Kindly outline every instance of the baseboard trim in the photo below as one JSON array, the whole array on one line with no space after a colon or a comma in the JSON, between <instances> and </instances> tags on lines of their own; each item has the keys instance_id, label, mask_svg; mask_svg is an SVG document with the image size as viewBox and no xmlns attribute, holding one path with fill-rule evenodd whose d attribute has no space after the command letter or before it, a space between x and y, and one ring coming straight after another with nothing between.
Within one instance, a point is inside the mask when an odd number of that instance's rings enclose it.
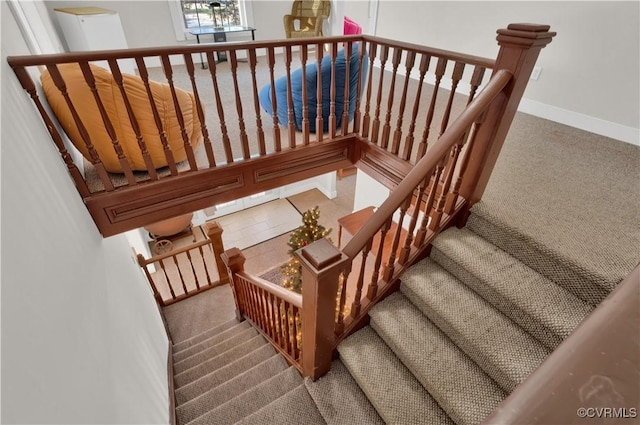
<instances>
[{"instance_id":1,"label":"baseboard trim","mask_svg":"<svg viewBox=\"0 0 640 425\"><path fill-rule=\"evenodd\" d=\"M529 99L523 98L520 103L518 110L529 114L593 133L635 145L640 146L640 129L626 126L564 109Z\"/></svg>"}]
</instances>

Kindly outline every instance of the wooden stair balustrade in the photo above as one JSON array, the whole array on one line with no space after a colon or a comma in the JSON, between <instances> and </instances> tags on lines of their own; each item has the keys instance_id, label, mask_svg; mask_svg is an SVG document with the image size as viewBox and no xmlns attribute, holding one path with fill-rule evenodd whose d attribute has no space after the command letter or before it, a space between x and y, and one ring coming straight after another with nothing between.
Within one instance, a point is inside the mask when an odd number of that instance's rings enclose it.
<instances>
[{"instance_id":1,"label":"wooden stair balustrade","mask_svg":"<svg viewBox=\"0 0 640 425\"><path fill-rule=\"evenodd\" d=\"M137 254L138 263L143 270L152 288L155 298L162 307L187 298L214 287L229 283L229 276L227 270L220 256L224 251L222 236L223 229L215 222L209 222L202 225L202 231L205 237L203 240L189 244L185 246L147 259L141 254Z\"/></svg>"}]
</instances>

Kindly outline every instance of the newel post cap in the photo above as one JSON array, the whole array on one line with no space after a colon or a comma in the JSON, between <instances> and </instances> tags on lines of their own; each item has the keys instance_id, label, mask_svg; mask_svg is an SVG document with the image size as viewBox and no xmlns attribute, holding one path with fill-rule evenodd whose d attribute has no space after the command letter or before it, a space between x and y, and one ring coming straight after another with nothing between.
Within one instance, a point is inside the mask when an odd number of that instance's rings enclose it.
<instances>
[{"instance_id":1,"label":"newel post cap","mask_svg":"<svg viewBox=\"0 0 640 425\"><path fill-rule=\"evenodd\" d=\"M523 47L543 47L550 43L556 33L550 31L550 25L527 23L512 23L505 29L501 29L497 30L497 40L500 45L517 45Z\"/></svg>"}]
</instances>

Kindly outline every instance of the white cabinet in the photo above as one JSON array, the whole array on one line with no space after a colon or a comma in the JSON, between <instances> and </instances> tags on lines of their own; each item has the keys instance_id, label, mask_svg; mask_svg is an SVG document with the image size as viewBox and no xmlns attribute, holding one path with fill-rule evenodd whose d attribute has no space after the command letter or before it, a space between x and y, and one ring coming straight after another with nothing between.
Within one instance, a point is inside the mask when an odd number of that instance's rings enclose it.
<instances>
[{"instance_id":1,"label":"white cabinet","mask_svg":"<svg viewBox=\"0 0 640 425\"><path fill-rule=\"evenodd\" d=\"M119 15L117 11L95 7L78 7L74 8L54 8L55 13L69 50L73 52L78 51L124 49L128 48ZM135 74L135 62L132 58L126 60L118 61L121 71L125 73ZM109 70L107 63L99 63Z\"/></svg>"}]
</instances>

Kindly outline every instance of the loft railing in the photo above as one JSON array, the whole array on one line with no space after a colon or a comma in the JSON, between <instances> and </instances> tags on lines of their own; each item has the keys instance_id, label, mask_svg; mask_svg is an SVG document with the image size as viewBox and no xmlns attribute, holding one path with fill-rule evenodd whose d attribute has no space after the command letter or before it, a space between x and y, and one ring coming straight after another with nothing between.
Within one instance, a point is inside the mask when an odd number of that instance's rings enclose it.
<instances>
[{"instance_id":1,"label":"loft railing","mask_svg":"<svg viewBox=\"0 0 640 425\"><path fill-rule=\"evenodd\" d=\"M147 259L141 253L137 254L138 263L143 270L152 289L155 297L161 306L169 305L217 286L229 283L227 269L220 256L224 251L222 236L223 229L215 222L209 222L202 225L203 239L152 257Z\"/></svg>"},{"instance_id":2,"label":"loft railing","mask_svg":"<svg viewBox=\"0 0 640 425\"><path fill-rule=\"evenodd\" d=\"M555 35L544 25L514 24L498 32L499 54L494 60L368 36L333 37L316 39L192 46L7 58L24 88L30 94L97 226L105 236L355 164L392 190L392 194L341 252L323 239L296 252L303 267L303 298L285 297L280 288L243 272L241 252L228 251L225 256L236 298L238 317L250 319L305 375L316 379L328 371L334 350L339 341L366 321L368 308L391 291L403 270L428 250L430 240L449 224L463 225L470 207L481 198L539 52ZM30 70L44 65L51 77L50 88L67 108L67 132L85 152L87 171L83 176L38 91ZM125 112L119 116L131 129L128 140L120 139L106 108L90 62L105 61L113 78L113 92L120 93ZM92 95L83 104L75 106L60 69L65 62L78 64L82 87ZM123 172L108 172L103 153L98 153L88 126L96 121L105 128L108 151ZM144 135L130 98L136 86L138 97L150 109L151 136ZM270 107L282 113L264 116L259 93L263 84L271 84ZM172 127L178 141L175 146L160 113L162 105L176 119ZM167 165L157 170L148 139L153 139ZM127 60L135 62L137 83L121 74ZM355 62L359 65L353 79L346 78L342 90L336 89L340 74L349 75ZM126 167L134 153L143 164L141 172ZM193 58L202 53L208 69L196 68ZM318 73L313 85L306 77L323 68L326 59L328 74ZM90 104L96 111L91 120L80 117ZM285 76L280 99L275 84L280 75ZM356 62L338 60L342 49L346 57L356 54ZM226 53L228 64L216 63L217 53ZM298 66L302 75L298 86L293 83ZM296 112L297 97L303 99L301 113ZM484 81L487 68L493 70L489 82ZM247 57L247 65L238 61L241 55ZM328 83L328 93L322 90L322 82ZM355 88L356 96L352 98L348 88ZM162 80L161 89L151 81ZM352 120L348 112L355 103ZM293 123L299 117L299 131ZM122 146L134 146L129 153Z\"/></svg>"},{"instance_id":3,"label":"loft railing","mask_svg":"<svg viewBox=\"0 0 640 425\"><path fill-rule=\"evenodd\" d=\"M377 98L373 114L365 102L362 128L356 127L361 140L358 166L366 169L367 155L385 159L371 162L384 170L370 170L375 176L386 176L393 180L394 162L411 163L401 152L417 152L415 165L409 167L386 200L341 251L324 238L297 251L296 256L302 266L301 357L293 363L307 376L316 379L329 370L334 351L341 340L366 322L368 309L396 288L399 277L406 268L427 253L432 240L440 231L453 224L464 225L469 209L482 195L540 50L549 43L555 34L548 31L550 27L522 24L498 31L498 41L501 47L491 78L476 97L474 84L462 111L451 119L452 105L455 98L451 91L440 119L440 131L433 143L429 143L429 133L436 102L432 96L427 115L416 114L427 122L419 143L399 148L394 140L402 140L402 134L391 139L391 118L383 118L380 109L382 97ZM226 262L235 287L239 284L237 276L242 276L244 286L258 283L264 294L256 298L259 303L275 294L271 286L243 272L241 252L233 251L234 262ZM243 297L236 297L238 315L247 317ZM401 54L394 54L392 76L394 82ZM393 98L395 88L393 82L389 85L389 99ZM453 75L459 75L461 67L455 64ZM395 102L389 100L387 112L393 109ZM409 131L406 137L411 137L415 131ZM373 98L367 93L365 100ZM402 101L398 109L405 108Z\"/></svg>"},{"instance_id":4,"label":"loft railing","mask_svg":"<svg viewBox=\"0 0 640 425\"><path fill-rule=\"evenodd\" d=\"M486 70L493 68L493 60L368 36L354 36L263 42L214 44L16 57L7 60L39 112L79 192L103 236L110 235L352 165L358 161L360 167L390 187L398 183L475 94L484 81ZM269 107L282 113L268 115L260 101L260 90L271 84ZM286 77L279 96L274 87L280 77ZM46 81L44 95L40 85L41 77ZM336 83L346 74L344 85Z\"/></svg>"}]
</instances>

